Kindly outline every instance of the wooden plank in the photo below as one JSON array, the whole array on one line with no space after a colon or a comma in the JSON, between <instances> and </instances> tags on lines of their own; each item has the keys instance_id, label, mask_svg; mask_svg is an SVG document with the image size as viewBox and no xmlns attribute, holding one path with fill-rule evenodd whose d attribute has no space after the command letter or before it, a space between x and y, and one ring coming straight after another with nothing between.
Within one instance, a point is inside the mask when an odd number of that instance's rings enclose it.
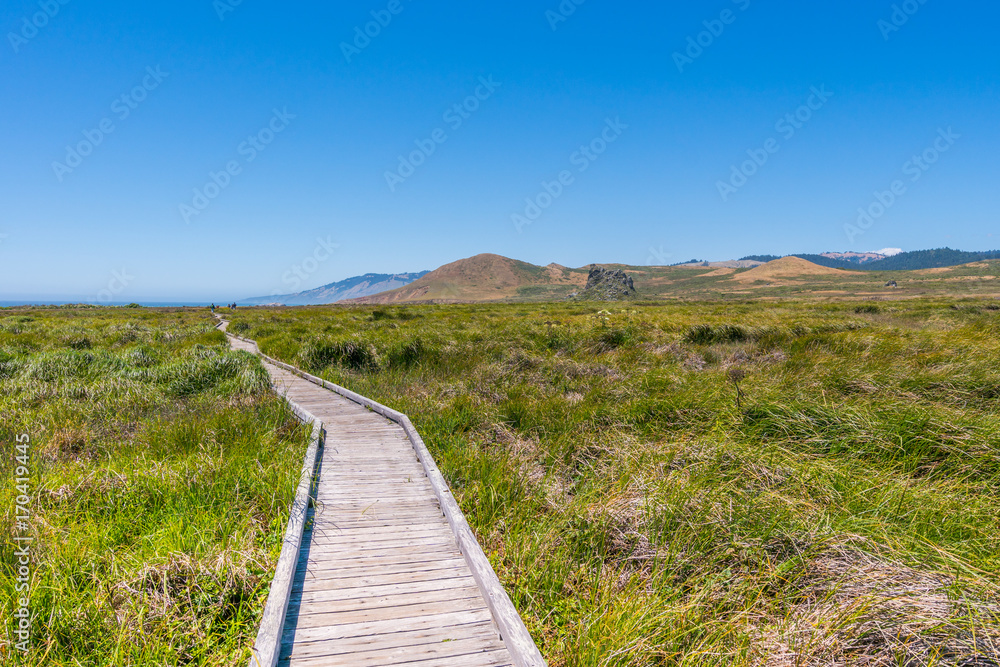
<instances>
[{"instance_id":1,"label":"wooden plank","mask_svg":"<svg viewBox=\"0 0 1000 667\"><path fill-rule=\"evenodd\" d=\"M307 590L315 581L334 579L348 579L394 575L398 574L417 575L421 573L447 569L462 568L465 563L464 559L456 557L432 561L386 565L375 568L359 566L323 569L316 567L309 567L303 588Z\"/></svg>"},{"instance_id":2,"label":"wooden plank","mask_svg":"<svg viewBox=\"0 0 1000 667\"><path fill-rule=\"evenodd\" d=\"M418 646L427 644L448 642L463 638L491 638L496 636L497 632L491 621L480 621L475 623L389 633L326 641L306 642L297 642L291 646L288 653L282 656L289 659L360 653L365 651Z\"/></svg>"},{"instance_id":3,"label":"wooden plank","mask_svg":"<svg viewBox=\"0 0 1000 667\"><path fill-rule=\"evenodd\" d=\"M378 540L337 538L333 537L313 537L312 545L325 547L321 551L326 551L338 553L355 553L362 554L379 551L411 548L430 544L439 545L449 545L456 548L456 541L453 535L444 530L433 533L415 535L409 538L393 539L389 534Z\"/></svg>"},{"instance_id":4,"label":"wooden plank","mask_svg":"<svg viewBox=\"0 0 1000 667\"><path fill-rule=\"evenodd\" d=\"M386 621L374 621L307 628L286 628L282 638L283 645L290 648L294 644L304 644L309 642L348 639L417 630L424 630L483 622L492 620L489 609L483 608L470 611L449 612L404 619L394 619Z\"/></svg>"},{"instance_id":5,"label":"wooden plank","mask_svg":"<svg viewBox=\"0 0 1000 667\"><path fill-rule=\"evenodd\" d=\"M381 552L376 555L366 556L362 559L353 554L339 554L326 552L310 555L306 563L309 568L319 567L331 569L345 567L363 567L371 569L385 565L401 565L415 563L437 562L451 558L461 558L461 553L456 546L452 545L449 552L441 553L446 550L434 545L423 549L414 549Z\"/></svg>"},{"instance_id":6,"label":"wooden plank","mask_svg":"<svg viewBox=\"0 0 1000 667\"><path fill-rule=\"evenodd\" d=\"M395 513L418 513L428 511L437 510L439 506L436 502L424 497L390 496L373 495L366 498L359 498L357 494L347 496L335 497L318 497L317 500L327 512L333 511L346 513L372 511L391 511Z\"/></svg>"},{"instance_id":7,"label":"wooden plank","mask_svg":"<svg viewBox=\"0 0 1000 667\"><path fill-rule=\"evenodd\" d=\"M368 587L384 585L416 583L449 580L459 580L470 575L467 568L460 566L449 566L436 563L430 564L430 569L416 570L408 568L399 573L391 574L380 572L366 575L350 576L332 576L328 578L310 578L300 584L293 586L293 594L303 594L327 590L350 590L357 587ZM331 575L340 575L344 572L332 572Z\"/></svg>"},{"instance_id":8,"label":"wooden plank","mask_svg":"<svg viewBox=\"0 0 1000 667\"><path fill-rule=\"evenodd\" d=\"M436 579L403 583L387 583L374 585L351 587L341 587L336 589L314 590L302 593L298 598L301 604L316 602L357 599L373 599L383 596L442 590L452 590L460 588L477 586L470 574L466 576L452 576L442 579Z\"/></svg>"},{"instance_id":9,"label":"wooden plank","mask_svg":"<svg viewBox=\"0 0 1000 667\"><path fill-rule=\"evenodd\" d=\"M425 524L429 521L443 517L440 511L425 513L419 515L403 516L381 516L375 513L350 517L326 517L317 512L314 525L324 530L352 529L379 526L383 527L404 528L411 525Z\"/></svg>"},{"instance_id":10,"label":"wooden plank","mask_svg":"<svg viewBox=\"0 0 1000 667\"><path fill-rule=\"evenodd\" d=\"M329 613L314 613L297 618L297 628L320 627L330 625L357 623L385 620L397 620L451 612L482 610L489 610L477 589L473 597L418 604L402 605L386 608L362 610L337 611Z\"/></svg>"},{"instance_id":11,"label":"wooden plank","mask_svg":"<svg viewBox=\"0 0 1000 667\"><path fill-rule=\"evenodd\" d=\"M483 603L475 580L470 578L470 584L463 587L400 593L391 593L378 596L341 599L314 599L307 602L293 601L289 606L289 613L298 612L298 625L302 626L308 616L318 614L336 614L354 612L373 612L395 610L405 607L443 603L451 603L464 600L478 600L477 605ZM393 612L393 617L400 617Z\"/></svg>"},{"instance_id":12,"label":"wooden plank","mask_svg":"<svg viewBox=\"0 0 1000 667\"><path fill-rule=\"evenodd\" d=\"M316 524L321 525L325 528L347 525L351 522L355 522L378 519L384 520L389 519L402 523L424 523L443 516L440 507L421 504L408 503L398 504L371 499L358 504L346 504L325 502L317 503L317 510Z\"/></svg>"},{"instance_id":13,"label":"wooden plank","mask_svg":"<svg viewBox=\"0 0 1000 667\"><path fill-rule=\"evenodd\" d=\"M412 524L396 528L392 531L388 532L378 527L373 526L337 529L328 528L321 534L325 536L341 535L361 539L369 539L374 538L399 536L429 531L444 530L451 534L450 527L443 520L420 524Z\"/></svg>"},{"instance_id":14,"label":"wooden plank","mask_svg":"<svg viewBox=\"0 0 1000 667\"><path fill-rule=\"evenodd\" d=\"M355 497L359 494L374 495L382 494L431 500L437 506L437 498L429 484L425 483L408 482L401 480L387 484L359 483L355 481L343 480L338 484L328 483L321 487L320 492L323 496L334 500Z\"/></svg>"},{"instance_id":15,"label":"wooden plank","mask_svg":"<svg viewBox=\"0 0 1000 667\"><path fill-rule=\"evenodd\" d=\"M447 555L461 555L454 537L449 536L397 544L389 543L361 544L326 544L323 549L314 549L309 562L323 563L335 560L347 560L354 559L366 562L372 559L390 556L414 555L418 553L424 553L443 557Z\"/></svg>"},{"instance_id":16,"label":"wooden plank","mask_svg":"<svg viewBox=\"0 0 1000 667\"><path fill-rule=\"evenodd\" d=\"M424 540L435 540L445 538L454 542L454 536L447 526L443 525L424 530L404 532L400 533L381 530L367 535L355 535L349 534L356 531L335 531L319 535L314 534L312 538L313 544L350 546L355 545L386 545L390 546L414 544Z\"/></svg>"},{"instance_id":17,"label":"wooden plank","mask_svg":"<svg viewBox=\"0 0 1000 667\"><path fill-rule=\"evenodd\" d=\"M441 664L438 660L452 658L465 658L464 665L473 665L484 664L476 659L477 654L486 654L496 651L495 640L489 636L477 636L446 641L444 640L415 646L406 646L390 648L375 648L347 654L324 655L315 657L290 658L289 667L313 667L346 665L362 667L419 663L434 660L435 665Z\"/></svg>"},{"instance_id":18,"label":"wooden plank","mask_svg":"<svg viewBox=\"0 0 1000 667\"><path fill-rule=\"evenodd\" d=\"M334 507L327 503L319 504L315 525L326 527L345 527L358 524L363 524L368 521L390 521L396 524L425 523L443 515L438 507L395 508L373 502L349 508L345 507L336 507L336 516L330 516L334 511Z\"/></svg>"}]
</instances>

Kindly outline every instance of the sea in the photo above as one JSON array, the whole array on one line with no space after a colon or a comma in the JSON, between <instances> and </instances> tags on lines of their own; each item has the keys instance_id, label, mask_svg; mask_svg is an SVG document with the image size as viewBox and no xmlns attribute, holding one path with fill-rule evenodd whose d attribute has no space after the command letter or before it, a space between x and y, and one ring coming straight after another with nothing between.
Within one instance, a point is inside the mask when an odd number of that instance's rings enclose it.
<instances>
[{"instance_id":1,"label":"sea","mask_svg":"<svg viewBox=\"0 0 1000 667\"><path fill-rule=\"evenodd\" d=\"M88 305L102 307L122 307L136 303L142 307L153 308L169 308L188 307L207 308L212 304L208 302L189 301L165 302L145 302L141 301L131 302L118 302L94 304L77 301L40 300L25 299L27 300L0 301L0 308L5 308L31 306L54 306L77 305Z\"/></svg>"}]
</instances>

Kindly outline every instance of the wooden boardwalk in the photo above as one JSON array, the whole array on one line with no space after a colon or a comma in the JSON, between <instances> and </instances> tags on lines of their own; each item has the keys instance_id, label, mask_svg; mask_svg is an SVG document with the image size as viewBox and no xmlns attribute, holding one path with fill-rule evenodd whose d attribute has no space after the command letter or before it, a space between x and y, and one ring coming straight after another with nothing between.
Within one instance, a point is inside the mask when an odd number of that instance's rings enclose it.
<instances>
[{"instance_id":1,"label":"wooden boardwalk","mask_svg":"<svg viewBox=\"0 0 1000 667\"><path fill-rule=\"evenodd\" d=\"M322 421L327 435L321 452L314 514L302 542L276 664L289 667L405 665L416 667L455 667L545 665L532 642L528 658L501 639L496 616L457 541L454 527L447 519L426 470L402 425L274 364L264 362L277 390ZM233 347L258 352L252 342L230 337Z\"/></svg>"}]
</instances>

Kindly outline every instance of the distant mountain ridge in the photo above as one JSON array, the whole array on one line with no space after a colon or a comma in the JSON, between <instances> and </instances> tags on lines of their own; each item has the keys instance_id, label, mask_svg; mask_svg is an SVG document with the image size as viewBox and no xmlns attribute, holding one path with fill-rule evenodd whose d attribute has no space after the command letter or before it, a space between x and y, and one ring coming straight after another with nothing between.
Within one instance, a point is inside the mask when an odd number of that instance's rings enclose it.
<instances>
[{"instance_id":1,"label":"distant mountain ridge","mask_svg":"<svg viewBox=\"0 0 1000 667\"><path fill-rule=\"evenodd\" d=\"M277 304L289 306L314 305L325 305L347 300L365 297L406 286L428 274L429 270L415 273L387 274L370 273L350 278L313 289L296 293L244 299L241 303L247 305L266 305Z\"/></svg>"},{"instance_id":2,"label":"distant mountain ridge","mask_svg":"<svg viewBox=\"0 0 1000 667\"><path fill-rule=\"evenodd\" d=\"M818 265L836 269L874 271L892 271L919 270L957 266L983 260L1000 259L1000 251L976 251L972 252L955 250L947 248L902 252L892 255L853 252L812 254L794 254L789 256L803 259ZM751 261L768 262L781 258L774 255L756 255L741 258L741 261Z\"/></svg>"},{"instance_id":3,"label":"distant mountain ridge","mask_svg":"<svg viewBox=\"0 0 1000 667\"><path fill-rule=\"evenodd\" d=\"M367 274L294 294L250 298L240 302L246 305L323 305L335 303L384 305L410 303L465 303L511 301L559 301L574 297L584 291L588 281L588 268L566 268L557 264L541 266L493 254L481 254L444 265L433 271L398 274ZM631 277L641 299L677 291L689 278L684 274L693 270L691 289L704 289L707 280L723 289L757 288L761 285L779 287L792 281L841 281L873 272L897 272L960 267L988 260L1000 260L1000 251L968 252L945 248L906 252L890 248L876 252L831 252L820 254L760 255L722 262L693 261L669 267L604 264L611 272L621 268ZM972 269L988 271L989 267Z\"/></svg>"},{"instance_id":4,"label":"distant mountain ridge","mask_svg":"<svg viewBox=\"0 0 1000 667\"><path fill-rule=\"evenodd\" d=\"M820 255L829 259L838 260L858 265L876 261L880 261L888 258L888 255L875 252L827 252Z\"/></svg>"},{"instance_id":5,"label":"distant mountain ridge","mask_svg":"<svg viewBox=\"0 0 1000 667\"><path fill-rule=\"evenodd\" d=\"M1000 259L1000 250L973 252L954 250L950 248L933 249L905 252L873 261L853 262L822 255L799 254L795 256L829 268L869 271L905 271L952 267L985 260Z\"/></svg>"}]
</instances>

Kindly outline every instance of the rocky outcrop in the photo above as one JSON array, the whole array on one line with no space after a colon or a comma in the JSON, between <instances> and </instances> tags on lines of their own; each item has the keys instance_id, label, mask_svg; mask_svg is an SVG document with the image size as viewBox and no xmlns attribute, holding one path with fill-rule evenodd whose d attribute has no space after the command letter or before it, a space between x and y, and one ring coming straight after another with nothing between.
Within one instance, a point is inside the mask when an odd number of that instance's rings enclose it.
<instances>
[{"instance_id":1,"label":"rocky outcrop","mask_svg":"<svg viewBox=\"0 0 1000 667\"><path fill-rule=\"evenodd\" d=\"M613 270L591 265L586 288L579 294L577 298L585 300L615 301L632 297L636 294L633 279L620 269Z\"/></svg>"}]
</instances>

